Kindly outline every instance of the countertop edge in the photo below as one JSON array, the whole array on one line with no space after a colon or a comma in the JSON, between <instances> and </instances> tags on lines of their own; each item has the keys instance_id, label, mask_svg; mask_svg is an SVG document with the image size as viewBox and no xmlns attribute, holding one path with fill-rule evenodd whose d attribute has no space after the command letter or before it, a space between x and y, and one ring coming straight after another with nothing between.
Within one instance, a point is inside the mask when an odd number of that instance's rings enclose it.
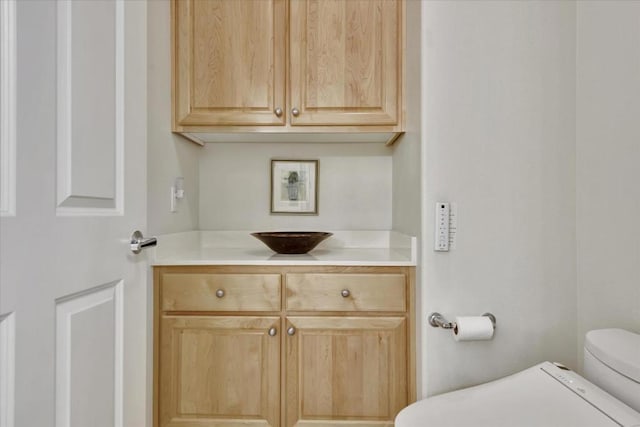
<instances>
[{"instance_id":1,"label":"countertop edge","mask_svg":"<svg viewBox=\"0 0 640 427\"><path fill-rule=\"evenodd\" d=\"M280 255L276 254L251 237L247 239L248 231L191 231L158 236L158 246L150 251L150 265L155 266L253 265L258 266L394 266L411 267L417 265L417 238L393 231L383 230L365 231L337 231L338 238L331 244L320 246L309 254L299 255ZM219 247L215 244L219 237Z\"/></svg>"}]
</instances>

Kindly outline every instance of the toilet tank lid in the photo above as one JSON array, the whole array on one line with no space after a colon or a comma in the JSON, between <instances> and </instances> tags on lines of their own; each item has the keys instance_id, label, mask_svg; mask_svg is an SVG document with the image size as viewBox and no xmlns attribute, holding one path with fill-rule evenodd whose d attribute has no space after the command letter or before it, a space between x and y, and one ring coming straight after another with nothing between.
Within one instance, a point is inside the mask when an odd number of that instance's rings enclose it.
<instances>
[{"instance_id":1,"label":"toilet tank lid","mask_svg":"<svg viewBox=\"0 0 640 427\"><path fill-rule=\"evenodd\" d=\"M589 331L586 335L585 347L591 354L603 363L619 373L628 377L636 382L640 382L640 335L621 329L601 329Z\"/></svg>"}]
</instances>

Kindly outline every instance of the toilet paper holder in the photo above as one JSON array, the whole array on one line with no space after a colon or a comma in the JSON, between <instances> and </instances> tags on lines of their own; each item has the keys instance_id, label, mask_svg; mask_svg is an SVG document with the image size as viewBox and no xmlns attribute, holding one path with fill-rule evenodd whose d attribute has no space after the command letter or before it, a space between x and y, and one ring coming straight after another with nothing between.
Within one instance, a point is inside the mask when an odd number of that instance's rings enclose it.
<instances>
[{"instance_id":1,"label":"toilet paper holder","mask_svg":"<svg viewBox=\"0 0 640 427\"><path fill-rule=\"evenodd\" d=\"M432 312L428 317L429 324L433 327L438 327L446 329L453 329L456 327L456 323L447 321L441 314L437 312ZM494 330L496 326L496 317L492 314L487 312L481 315L489 318L493 324Z\"/></svg>"}]
</instances>

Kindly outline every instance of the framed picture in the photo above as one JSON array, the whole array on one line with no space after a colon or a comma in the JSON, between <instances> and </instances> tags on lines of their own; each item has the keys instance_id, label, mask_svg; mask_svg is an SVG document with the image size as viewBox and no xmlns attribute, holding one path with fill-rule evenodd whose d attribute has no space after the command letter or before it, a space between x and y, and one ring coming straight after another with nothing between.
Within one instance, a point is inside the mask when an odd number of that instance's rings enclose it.
<instances>
[{"instance_id":1,"label":"framed picture","mask_svg":"<svg viewBox=\"0 0 640 427\"><path fill-rule=\"evenodd\" d=\"M271 214L297 214L318 215L318 160L279 160L273 159L271 162Z\"/></svg>"}]
</instances>

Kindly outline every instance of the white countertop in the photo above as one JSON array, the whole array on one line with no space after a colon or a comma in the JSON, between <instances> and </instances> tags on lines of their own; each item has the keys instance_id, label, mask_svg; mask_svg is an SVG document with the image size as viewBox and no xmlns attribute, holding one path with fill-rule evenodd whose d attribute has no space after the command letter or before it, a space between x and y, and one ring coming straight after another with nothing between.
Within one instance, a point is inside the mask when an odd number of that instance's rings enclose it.
<instances>
[{"instance_id":1,"label":"white countertop","mask_svg":"<svg viewBox=\"0 0 640 427\"><path fill-rule=\"evenodd\" d=\"M332 231L333 235L307 254L299 255L290 255L276 254L261 242L250 235L251 231L193 231L158 236L158 245L152 252L151 264L156 266L179 265L309 265L320 266L324 265L341 266L416 266L417 249L416 238L391 231Z\"/></svg>"}]
</instances>

